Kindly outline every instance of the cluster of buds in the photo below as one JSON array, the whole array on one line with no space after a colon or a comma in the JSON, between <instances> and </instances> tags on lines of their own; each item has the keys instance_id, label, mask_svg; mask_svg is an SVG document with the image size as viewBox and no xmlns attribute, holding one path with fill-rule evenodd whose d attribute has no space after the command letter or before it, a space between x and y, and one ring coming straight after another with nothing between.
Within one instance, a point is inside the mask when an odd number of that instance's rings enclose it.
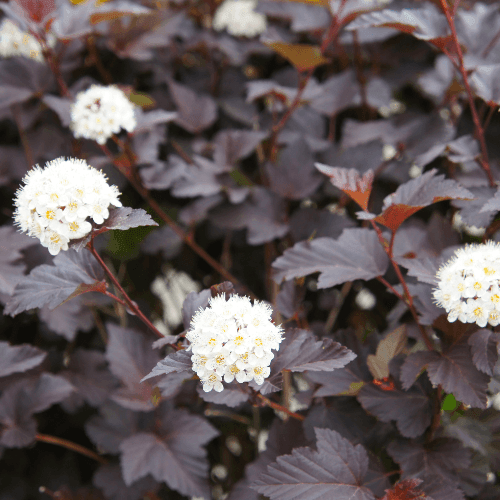
<instances>
[{"instance_id":1,"label":"cluster of buds","mask_svg":"<svg viewBox=\"0 0 500 500\"><path fill-rule=\"evenodd\" d=\"M23 180L24 185L16 191L14 220L21 230L29 235L40 239L42 245L46 247L52 255L57 255L60 250L67 250L69 240L82 238L90 232L92 227L86 217L91 217L95 223L102 224L109 215L108 208L110 204L119 207L122 203L118 200L119 192L117 186L109 186L103 173L88 165L84 160L59 158L50 162L42 169L37 165L27 173Z\"/></svg>"},{"instance_id":2,"label":"cluster of buds","mask_svg":"<svg viewBox=\"0 0 500 500\"><path fill-rule=\"evenodd\" d=\"M445 308L448 315L448 322L454 322L457 318L464 323L476 323L481 327L485 327L488 323L492 326L500 325L500 244L489 240L486 244L472 244L457 250L454 257L441 267L437 273L438 285L433 294L438 306Z\"/></svg>"},{"instance_id":3,"label":"cluster of buds","mask_svg":"<svg viewBox=\"0 0 500 500\"><path fill-rule=\"evenodd\" d=\"M113 85L108 86L92 85L90 88L77 94L75 102L71 109L71 122L70 126L75 138L85 138L93 140L102 145L115 134L119 133L122 128L131 133L136 128L137 124L134 105L118 87Z\"/></svg>"},{"instance_id":4,"label":"cluster of buds","mask_svg":"<svg viewBox=\"0 0 500 500\"><path fill-rule=\"evenodd\" d=\"M186 337L191 343L193 368L202 382L204 391L208 392L214 389L219 392L223 390L222 380L229 382L235 380L240 383L254 380L259 385L263 384L264 380L270 373L269 365L274 356L271 349L278 350L282 339L283 330L271 321L272 308L266 303L255 301L253 305L248 297L233 295L226 301L224 294L210 299L208 308L198 310L193 318Z\"/></svg>"}]
</instances>

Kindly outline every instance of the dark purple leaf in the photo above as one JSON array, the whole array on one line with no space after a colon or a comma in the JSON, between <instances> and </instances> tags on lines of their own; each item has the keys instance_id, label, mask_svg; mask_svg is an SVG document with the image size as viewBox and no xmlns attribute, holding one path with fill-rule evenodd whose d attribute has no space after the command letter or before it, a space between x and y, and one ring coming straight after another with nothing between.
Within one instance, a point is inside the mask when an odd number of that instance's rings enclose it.
<instances>
[{"instance_id":1,"label":"dark purple leaf","mask_svg":"<svg viewBox=\"0 0 500 500\"><path fill-rule=\"evenodd\" d=\"M359 86L356 80L356 76L353 70L347 70L329 78L321 84L320 90L316 94L310 101L311 107L320 113L329 116L334 116L339 112L350 107L359 91Z\"/></svg>"},{"instance_id":2,"label":"dark purple leaf","mask_svg":"<svg viewBox=\"0 0 500 500\"><path fill-rule=\"evenodd\" d=\"M294 200L301 199L310 195L315 192L322 180L320 176L314 167L314 157L305 140L301 136L298 139L286 147L279 153L277 162L275 164L268 162L265 166L271 189L280 195L285 198Z\"/></svg>"},{"instance_id":3,"label":"dark purple leaf","mask_svg":"<svg viewBox=\"0 0 500 500\"><path fill-rule=\"evenodd\" d=\"M494 333L487 329L480 329L472 334L468 339L468 343L471 348L473 362L477 369L486 374L492 376L494 368L498 359L497 345L500 339L496 333Z\"/></svg>"},{"instance_id":4,"label":"dark purple leaf","mask_svg":"<svg viewBox=\"0 0 500 500\"><path fill-rule=\"evenodd\" d=\"M446 349L442 353L432 352L420 352L412 354L407 358L401 369L401 379L405 389L411 386L412 382L422 368L426 367L429 378L434 385L441 385L445 392L453 394L457 400L474 407L486 408L486 392L490 378L485 374L480 372L473 364L470 348L466 340L461 340L460 342Z\"/></svg>"},{"instance_id":5,"label":"dark purple leaf","mask_svg":"<svg viewBox=\"0 0 500 500\"><path fill-rule=\"evenodd\" d=\"M291 28L293 32L311 31L326 28L329 21L329 16L327 11L323 5L319 5L319 2L313 3L306 2L302 3L294 2L278 2L265 0L259 2L256 11L261 12L269 16L285 19L291 21Z\"/></svg>"},{"instance_id":6,"label":"dark purple leaf","mask_svg":"<svg viewBox=\"0 0 500 500\"><path fill-rule=\"evenodd\" d=\"M439 360L439 354L435 352L423 351L419 351L409 355L405 361L401 368L400 377L403 389L408 390L413 384L417 378L424 370L427 365L431 362L435 362Z\"/></svg>"},{"instance_id":7,"label":"dark purple leaf","mask_svg":"<svg viewBox=\"0 0 500 500\"><path fill-rule=\"evenodd\" d=\"M74 39L88 34L92 32L92 27L89 21L90 14L96 10L95 4L91 3L81 3L76 5L71 3L63 2L57 2L57 14L54 21L51 26L51 30L56 34L58 39Z\"/></svg>"},{"instance_id":8,"label":"dark purple leaf","mask_svg":"<svg viewBox=\"0 0 500 500\"><path fill-rule=\"evenodd\" d=\"M141 383L141 379L147 375L159 360L159 353L151 347L151 341L147 339L145 335L138 331L123 328L108 322L107 328L109 339L106 351L106 357L112 373L121 380L123 386L112 394L112 399L119 404L127 408L142 411L150 411L155 408L151 401L152 387L149 383Z\"/></svg>"},{"instance_id":9,"label":"dark purple leaf","mask_svg":"<svg viewBox=\"0 0 500 500\"><path fill-rule=\"evenodd\" d=\"M171 410L165 414L162 421L163 425L158 434L146 433L138 433L123 441L120 446L121 454L121 463L124 481L128 485L145 476L151 474L156 480L166 482L169 487L187 496L201 496L205 498L210 497L207 479L208 473L208 463L203 446L218 435L218 431L204 419L190 414L183 410Z\"/></svg>"},{"instance_id":10,"label":"dark purple leaf","mask_svg":"<svg viewBox=\"0 0 500 500\"><path fill-rule=\"evenodd\" d=\"M38 378L18 381L3 392L0 401L0 420L2 427L0 434L0 444L9 447L25 447L34 440L36 431L36 422L31 416L35 413L42 412L54 404L61 402L69 396L75 388L62 377L47 373L42 373Z\"/></svg>"},{"instance_id":11,"label":"dark purple leaf","mask_svg":"<svg viewBox=\"0 0 500 500\"><path fill-rule=\"evenodd\" d=\"M373 220L384 225L395 232L404 221L416 212L425 207L439 201L459 198L460 199L471 199L475 197L471 192L459 185L456 181L449 179L445 179L443 175L435 176L437 170L433 169L418 177L399 186L395 192L385 198L382 213Z\"/></svg>"},{"instance_id":12,"label":"dark purple leaf","mask_svg":"<svg viewBox=\"0 0 500 500\"><path fill-rule=\"evenodd\" d=\"M79 253L73 250L68 250L55 257L53 261L54 265L42 265L33 269L30 274L21 280L16 287L12 297L4 308L4 313L14 316L23 311L46 305L53 308L62 303L76 292L84 293L88 291L93 291L91 287L100 285L104 277L104 271L90 252L83 252Z\"/></svg>"},{"instance_id":13,"label":"dark purple leaf","mask_svg":"<svg viewBox=\"0 0 500 500\"><path fill-rule=\"evenodd\" d=\"M171 259L177 255L178 255L182 247L183 241L174 231L170 226L166 225L157 230L151 231L141 243L141 250L147 254L154 254L161 251L165 259Z\"/></svg>"},{"instance_id":14,"label":"dark purple leaf","mask_svg":"<svg viewBox=\"0 0 500 500\"><path fill-rule=\"evenodd\" d=\"M466 224L478 227L485 227L489 226L498 210L495 206L495 193L496 189L488 186L472 187L471 185L470 190L477 199L471 200L454 200L450 203L455 207L461 209L459 214L462 220Z\"/></svg>"},{"instance_id":15,"label":"dark purple leaf","mask_svg":"<svg viewBox=\"0 0 500 500\"><path fill-rule=\"evenodd\" d=\"M158 362L151 372L142 378L141 382L148 379L156 376L175 372L182 373L193 373L191 359L192 353L185 350L180 350L168 355L165 359Z\"/></svg>"},{"instance_id":16,"label":"dark purple leaf","mask_svg":"<svg viewBox=\"0 0 500 500\"><path fill-rule=\"evenodd\" d=\"M432 483L439 482L456 491L456 496L450 497L459 500L463 500L463 494L456 486L461 469L467 469L470 464L470 453L459 441L447 438L438 438L424 445L406 440L392 441L387 448L388 453L400 466L402 470L402 478L420 478L424 481L420 486L427 494L431 495L430 486L437 487ZM446 497L433 497L439 499Z\"/></svg>"},{"instance_id":17,"label":"dark purple leaf","mask_svg":"<svg viewBox=\"0 0 500 500\"><path fill-rule=\"evenodd\" d=\"M209 216L209 220L222 228L235 230L240 229L247 228L247 240L250 245L259 245L271 241L276 238L282 238L288 231L288 225L286 222L285 209L283 200L277 196L272 194L268 189L258 186L252 188L250 196L241 204L235 205L226 204L211 211Z\"/></svg>"},{"instance_id":18,"label":"dark purple leaf","mask_svg":"<svg viewBox=\"0 0 500 500\"><path fill-rule=\"evenodd\" d=\"M348 217L325 210L316 210L312 208L303 208L295 211L290 218L290 233L295 242L307 239L314 235L315 238L324 237L338 238L344 229L354 227L355 223Z\"/></svg>"},{"instance_id":19,"label":"dark purple leaf","mask_svg":"<svg viewBox=\"0 0 500 500\"><path fill-rule=\"evenodd\" d=\"M222 166L228 165L235 166L239 160L249 156L262 141L267 137L267 133L247 130L226 129L216 134L215 141L214 162Z\"/></svg>"},{"instance_id":20,"label":"dark purple leaf","mask_svg":"<svg viewBox=\"0 0 500 500\"><path fill-rule=\"evenodd\" d=\"M66 302L51 310L46 306L40 309L39 314L41 320L54 332L61 335L69 341L73 341L78 331L88 332L94 325L94 317L90 308L84 304L81 296L77 296Z\"/></svg>"},{"instance_id":21,"label":"dark purple leaf","mask_svg":"<svg viewBox=\"0 0 500 500\"><path fill-rule=\"evenodd\" d=\"M47 353L34 346L28 344L24 344L17 346L12 346L7 342L0 342L0 378L13 373L24 372L39 365L46 357Z\"/></svg>"},{"instance_id":22,"label":"dark purple leaf","mask_svg":"<svg viewBox=\"0 0 500 500\"><path fill-rule=\"evenodd\" d=\"M189 175L189 167L183 160L175 155L170 155L168 163L156 161L152 166L141 168L139 172L144 185L149 189L160 190L168 189L185 177Z\"/></svg>"},{"instance_id":23,"label":"dark purple leaf","mask_svg":"<svg viewBox=\"0 0 500 500\"><path fill-rule=\"evenodd\" d=\"M235 408L240 406L249 399L249 394L240 389L241 385L237 383L231 384L223 383L224 389L221 393L214 391L204 392L200 384L197 387L197 393L205 402L229 406L227 407Z\"/></svg>"},{"instance_id":24,"label":"dark purple leaf","mask_svg":"<svg viewBox=\"0 0 500 500\"><path fill-rule=\"evenodd\" d=\"M283 255L274 261L272 265L275 271L274 280L279 283L284 279L288 280L292 278L305 276L319 271L318 288L326 288L357 279L368 280L385 274L389 262L386 254L379 241L375 232L369 229L345 229L337 241L330 238L320 238L295 244L292 248L285 251Z\"/></svg>"},{"instance_id":25,"label":"dark purple leaf","mask_svg":"<svg viewBox=\"0 0 500 500\"><path fill-rule=\"evenodd\" d=\"M56 112L63 126L68 127L71 122L71 108L73 101L69 98L63 98L48 94L46 94L42 99L45 104L54 111Z\"/></svg>"},{"instance_id":26,"label":"dark purple leaf","mask_svg":"<svg viewBox=\"0 0 500 500\"><path fill-rule=\"evenodd\" d=\"M52 88L54 79L49 67L46 65L28 58L22 57L3 59L0 62L0 89L6 89L0 92L2 107L6 105L5 99L13 99L9 104L16 102L20 103L28 100L31 95L38 93L43 94ZM15 99L12 93L13 89L17 89L19 97Z\"/></svg>"},{"instance_id":27,"label":"dark purple leaf","mask_svg":"<svg viewBox=\"0 0 500 500\"><path fill-rule=\"evenodd\" d=\"M175 165L182 165L182 171L177 174L171 191L174 196L178 197L211 196L218 193L221 189L221 184L217 178L217 175L225 171L226 167L217 164L201 156L193 155L192 160L193 164L187 164L181 159L174 156L172 160L175 161Z\"/></svg>"},{"instance_id":28,"label":"dark purple leaf","mask_svg":"<svg viewBox=\"0 0 500 500\"><path fill-rule=\"evenodd\" d=\"M126 230L132 228L144 226L159 226L146 211L142 209L133 209L130 207L111 207L109 210L109 217L100 225L94 226L93 231L86 236L70 243L69 246L78 252L86 246L92 238L99 234L107 232L111 230Z\"/></svg>"},{"instance_id":29,"label":"dark purple leaf","mask_svg":"<svg viewBox=\"0 0 500 500\"><path fill-rule=\"evenodd\" d=\"M397 389L391 390L385 390L372 384L365 384L361 389L357 397L364 409L384 422L396 421L397 428L404 437L415 438L423 434L431 422L432 410L432 402L421 388L415 388L405 392Z\"/></svg>"},{"instance_id":30,"label":"dark purple leaf","mask_svg":"<svg viewBox=\"0 0 500 500\"><path fill-rule=\"evenodd\" d=\"M0 229L0 292L5 294L12 295L17 284L23 277L25 268L24 264L14 262L22 258L21 250L37 243L36 240L18 232L11 226L2 226Z\"/></svg>"},{"instance_id":31,"label":"dark purple leaf","mask_svg":"<svg viewBox=\"0 0 500 500\"><path fill-rule=\"evenodd\" d=\"M354 30L371 27L378 27L395 28L403 32L411 34L417 38L428 41L440 47L443 47L449 37L449 29L446 17L431 4L425 4L424 7L413 9L403 9L399 10L387 9L380 11L363 14L347 26L347 30Z\"/></svg>"},{"instance_id":32,"label":"dark purple leaf","mask_svg":"<svg viewBox=\"0 0 500 500\"><path fill-rule=\"evenodd\" d=\"M169 122L173 120L177 117L177 113L173 112L166 111L162 109L157 109L152 111L146 112L139 111L137 114L137 125L133 132L134 136L139 133L150 129L157 125L162 124Z\"/></svg>"},{"instance_id":33,"label":"dark purple leaf","mask_svg":"<svg viewBox=\"0 0 500 500\"><path fill-rule=\"evenodd\" d=\"M139 430L143 430L145 417L149 416L149 413L140 413L129 410L111 402L107 402L99 408L99 414L92 417L86 422L85 427L86 432L92 442L101 449L108 453L118 454L120 444L127 438Z\"/></svg>"},{"instance_id":34,"label":"dark purple leaf","mask_svg":"<svg viewBox=\"0 0 500 500\"><path fill-rule=\"evenodd\" d=\"M470 82L478 96L484 100L491 106L497 106L500 99L500 85L499 81L500 75L500 64L484 64L476 67L473 72L470 78Z\"/></svg>"},{"instance_id":35,"label":"dark purple leaf","mask_svg":"<svg viewBox=\"0 0 500 500\"><path fill-rule=\"evenodd\" d=\"M132 228L143 226L156 226L158 225L146 211L142 209L133 209L129 207L120 207L110 209L110 214L107 220L96 230L100 231L101 229L112 230L114 229L125 230Z\"/></svg>"},{"instance_id":36,"label":"dark purple leaf","mask_svg":"<svg viewBox=\"0 0 500 500\"><path fill-rule=\"evenodd\" d=\"M147 476L128 486L124 482L119 464L107 464L99 467L93 477L93 483L96 487L100 488L109 500L142 500L145 496L145 492L155 492L159 489L159 485L151 476Z\"/></svg>"},{"instance_id":37,"label":"dark purple leaf","mask_svg":"<svg viewBox=\"0 0 500 500\"><path fill-rule=\"evenodd\" d=\"M185 329L188 329L190 327L191 319L198 309L207 307L211 297L211 293L210 289L206 289L199 292L190 292L186 297L184 301L182 306L182 310L183 324Z\"/></svg>"},{"instance_id":38,"label":"dark purple leaf","mask_svg":"<svg viewBox=\"0 0 500 500\"><path fill-rule=\"evenodd\" d=\"M173 398L179 394L185 387L184 382L185 384L186 379L190 379L194 376L192 372L183 371L181 372L172 372L165 375L156 383L156 387L160 390L161 394L162 400L165 400Z\"/></svg>"},{"instance_id":39,"label":"dark purple leaf","mask_svg":"<svg viewBox=\"0 0 500 500\"><path fill-rule=\"evenodd\" d=\"M331 371L344 367L357 356L352 351L328 338L319 341L309 330L289 329L286 333L285 337L281 344L279 349L270 365L271 371L269 378L265 380L263 385L259 386L252 382L251 386L258 389L264 394L278 390L282 383L282 370L288 370L293 372L316 371Z\"/></svg>"},{"instance_id":40,"label":"dark purple leaf","mask_svg":"<svg viewBox=\"0 0 500 500\"><path fill-rule=\"evenodd\" d=\"M333 498L340 500L375 500L373 492L364 486L364 479L368 470L368 456L365 449L360 445L354 446L336 432L328 429L316 429L317 447L318 451L314 451L310 448L297 448L293 450L291 455L278 456L277 461L268 466L267 472L253 482L252 487L262 494L268 496L273 500L309 500L313 498Z\"/></svg>"},{"instance_id":41,"label":"dark purple leaf","mask_svg":"<svg viewBox=\"0 0 500 500\"><path fill-rule=\"evenodd\" d=\"M207 95L201 95L185 85L169 80L169 88L178 109L178 115L174 122L193 134L199 133L213 124L217 118L217 106L213 98Z\"/></svg>"},{"instance_id":42,"label":"dark purple leaf","mask_svg":"<svg viewBox=\"0 0 500 500\"><path fill-rule=\"evenodd\" d=\"M33 94L33 91L25 88L20 88L6 85L2 85L0 88L0 109L8 108L11 105L29 100Z\"/></svg>"},{"instance_id":43,"label":"dark purple leaf","mask_svg":"<svg viewBox=\"0 0 500 500\"><path fill-rule=\"evenodd\" d=\"M66 369L59 373L74 386L76 390L63 405L75 409L81 406L84 400L92 406L97 407L103 404L111 392L117 385L116 380L108 370L106 360L103 353L96 351L79 348L72 353Z\"/></svg>"},{"instance_id":44,"label":"dark purple leaf","mask_svg":"<svg viewBox=\"0 0 500 500\"><path fill-rule=\"evenodd\" d=\"M249 486L264 473L266 472L268 465L275 461L278 456L291 453L293 448L300 446L304 446L308 443L305 437L301 423L293 419L289 419L283 422L279 419L274 419L270 428L265 450L259 454L256 460L247 465L245 472L245 478L237 483L232 489L227 500L258 500L261 496ZM294 435L294 440L289 438Z\"/></svg>"}]
</instances>

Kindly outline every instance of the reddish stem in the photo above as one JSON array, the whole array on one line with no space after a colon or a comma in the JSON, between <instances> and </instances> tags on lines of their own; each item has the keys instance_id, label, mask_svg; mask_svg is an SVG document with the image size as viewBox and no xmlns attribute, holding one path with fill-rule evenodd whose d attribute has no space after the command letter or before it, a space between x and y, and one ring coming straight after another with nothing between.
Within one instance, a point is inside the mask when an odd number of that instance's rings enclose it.
<instances>
[{"instance_id":1,"label":"reddish stem","mask_svg":"<svg viewBox=\"0 0 500 500\"><path fill-rule=\"evenodd\" d=\"M303 94L308 83L314 72L315 68L313 67L308 70L300 81L297 93L293 101L279 122L272 127L270 154L271 160L275 157L277 145L276 146L277 137L292 115L299 105ZM339 16L347 0L342 0L342 2L337 13L333 17L327 32L320 47L320 52L322 56L332 41L336 39L341 28L342 24Z\"/></svg>"},{"instance_id":2,"label":"reddish stem","mask_svg":"<svg viewBox=\"0 0 500 500\"><path fill-rule=\"evenodd\" d=\"M151 196L148 190L141 184L140 180L135 178L132 174L118 164L112 154L104 144L101 148L110 159L118 170L125 176L136 190L163 221L172 228L176 235L180 238L198 254L206 262L222 276L229 281L240 287L243 292L249 295L254 299L258 298L252 292L218 262L214 259L189 236L160 206ZM121 147L127 155L132 168L136 165L131 155L127 146L120 142Z\"/></svg>"},{"instance_id":3,"label":"reddish stem","mask_svg":"<svg viewBox=\"0 0 500 500\"><path fill-rule=\"evenodd\" d=\"M464 84L467 93L475 130L476 136L480 144L481 154L479 161L480 164L487 176L491 187L495 187L496 183L491 172L488 156L483 127L481 125L474 99L474 95L469 83L467 72L464 65L463 55L456 30L453 17L446 0L440 0L441 7L447 19L448 24L450 28L453 41L458 60L458 70L460 71ZM455 8L458 4L458 1L455 5Z\"/></svg>"},{"instance_id":4,"label":"reddish stem","mask_svg":"<svg viewBox=\"0 0 500 500\"><path fill-rule=\"evenodd\" d=\"M87 247L99 263L109 277L113 283L123 296L127 306L136 315L160 338L164 338L164 336L151 322L142 312L134 301L132 301L119 282L96 251L93 244L93 240L92 238ZM174 344L167 344L176 350L180 349ZM120 303L124 303L121 300Z\"/></svg>"},{"instance_id":5,"label":"reddish stem","mask_svg":"<svg viewBox=\"0 0 500 500\"><path fill-rule=\"evenodd\" d=\"M76 452L93 459L97 461L102 464L107 464L107 460L96 453L92 451L85 447L68 440L54 436L43 434L38 433L35 437L36 441L57 445L68 449Z\"/></svg>"},{"instance_id":6,"label":"reddish stem","mask_svg":"<svg viewBox=\"0 0 500 500\"><path fill-rule=\"evenodd\" d=\"M300 421L304 421L305 419L306 418L302 415L295 413L291 411L287 408L267 398L261 394L256 392L256 395L258 399L259 399L268 406L274 409L275 410L280 411L285 413L291 417L296 419Z\"/></svg>"},{"instance_id":7,"label":"reddish stem","mask_svg":"<svg viewBox=\"0 0 500 500\"><path fill-rule=\"evenodd\" d=\"M380 242L387 254L402 285L405 293L406 299L404 301L408 306L416 324L420 331L423 340L428 350L432 351L434 350L434 346L427 333L419 322L418 315L413 303L413 299L411 295L405 280L397 263L393 258L392 249L393 246L395 233L393 232L391 239L391 243L387 245L382 233L373 220L370 221L378 236Z\"/></svg>"}]
</instances>

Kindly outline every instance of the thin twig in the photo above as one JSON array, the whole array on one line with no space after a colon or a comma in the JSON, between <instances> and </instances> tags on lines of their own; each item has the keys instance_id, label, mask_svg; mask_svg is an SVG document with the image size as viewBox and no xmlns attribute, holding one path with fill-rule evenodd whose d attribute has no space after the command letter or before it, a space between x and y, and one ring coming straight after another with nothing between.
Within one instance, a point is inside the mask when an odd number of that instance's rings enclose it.
<instances>
[{"instance_id":1,"label":"thin twig","mask_svg":"<svg viewBox=\"0 0 500 500\"><path fill-rule=\"evenodd\" d=\"M250 419L244 416L234 413L227 411L220 410L216 410L209 408L204 411L205 416L210 417L221 417L228 418L248 426L251 426L252 423Z\"/></svg>"},{"instance_id":2,"label":"thin twig","mask_svg":"<svg viewBox=\"0 0 500 500\"><path fill-rule=\"evenodd\" d=\"M481 125L474 99L474 95L470 86L466 69L464 63L462 49L461 49L453 18L446 0L440 0L441 7L447 19L448 24L450 28L455 49L458 59L459 66L458 68L461 74L468 97L470 108L475 129L476 136L480 144L481 152L480 164L487 176L491 187L495 187L496 183L494 179L490 168L487 149L484 135L484 131Z\"/></svg>"},{"instance_id":3,"label":"thin twig","mask_svg":"<svg viewBox=\"0 0 500 500\"><path fill-rule=\"evenodd\" d=\"M129 309L141 319L159 338L164 338L164 336L151 322L142 312L134 301L132 301L121 285L105 263L99 255L95 249L93 243L93 238L89 243L86 248L88 248L104 270L111 280L115 286L121 293ZM167 344L176 350L180 349L174 344Z\"/></svg>"},{"instance_id":4,"label":"thin twig","mask_svg":"<svg viewBox=\"0 0 500 500\"><path fill-rule=\"evenodd\" d=\"M93 459L102 464L108 464L107 460L91 450L83 446L68 440L54 436L43 434L37 433L35 437L36 441L43 442L60 446L76 452Z\"/></svg>"},{"instance_id":5,"label":"thin twig","mask_svg":"<svg viewBox=\"0 0 500 500\"><path fill-rule=\"evenodd\" d=\"M243 292L251 296L251 298L256 299L256 295L252 292L218 262L213 258L190 237L160 206L152 197L149 192L142 184L139 180L135 179L132 175L119 165L112 154L106 146L100 146L104 152L111 160L115 166L129 181L136 190L156 213L185 243L222 276L227 280L240 287ZM129 161L132 167L135 163L126 146L122 146L125 148L125 153L129 155Z\"/></svg>"},{"instance_id":6,"label":"thin twig","mask_svg":"<svg viewBox=\"0 0 500 500\"><path fill-rule=\"evenodd\" d=\"M22 124L20 112L20 103L16 103L12 104L10 108L18 129L19 134L26 158L27 163L30 168L34 165L34 161L32 151L28 140L27 135Z\"/></svg>"},{"instance_id":7,"label":"thin twig","mask_svg":"<svg viewBox=\"0 0 500 500\"><path fill-rule=\"evenodd\" d=\"M314 72L315 68L313 67L308 70L300 81L298 90L293 101L279 122L272 127L270 142L270 154L271 160L275 157L277 145L276 146L277 137L288 121L300 104L304 92L310 79ZM332 41L336 39L342 26L339 15L343 8L347 0L342 0L342 2L337 13L333 17L330 25L321 45L320 50L322 56Z\"/></svg>"},{"instance_id":8,"label":"thin twig","mask_svg":"<svg viewBox=\"0 0 500 500\"><path fill-rule=\"evenodd\" d=\"M433 351L434 349L434 345L427 334L427 333L420 323L412 298L405 280L397 263L393 258L392 247L394 240L394 232L392 235L391 240L391 244L387 245L381 231L372 219L370 222L377 233L380 242L387 254L391 262L401 284L402 284L405 294L406 299L404 301L407 305L419 330L428 350Z\"/></svg>"},{"instance_id":9,"label":"thin twig","mask_svg":"<svg viewBox=\"0 0 500 500\"><path fill-rule=\"evenodd\" d=\"M277 411L283 412L289 416L298 420L302 421L306 420L304 416L291 411L287 408L267 398L260 393L256 393L256 397L262 401L263 403Z\"/></svg>"},{"instance_id":10,"label":"thin twig","mask_svg":"<svg viewBox=\"0 0 500 500\"><path fill-rule=\"evenodd\" d=\"M336 297L336 304L331 310L328 316L324 326L324 332L327 334L331 332L341 309L345 299L349 293L351 289L352 285L352 280L344 283L340 291Z\"/></svg>"}]
</instances>

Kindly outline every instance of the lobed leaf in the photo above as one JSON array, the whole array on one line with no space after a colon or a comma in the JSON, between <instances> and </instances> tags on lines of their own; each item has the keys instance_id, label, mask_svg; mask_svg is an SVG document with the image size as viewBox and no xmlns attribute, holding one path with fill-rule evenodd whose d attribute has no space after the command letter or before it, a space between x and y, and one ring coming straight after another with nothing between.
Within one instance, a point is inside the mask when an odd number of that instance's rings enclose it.
<instances>
[{"instance_id":1,"label":"lobed leaf","mask_svg":"<svg viewBox=\"0 0 500 500\"><path fill-rule=\"evenodd\" d=\"M337 167L330 167L317 162L315 165L320 172L330 177L330 183L348 195L364 210L368 210L368 203L372 187L374 177L374 173L370 168L362 177L357 170L353 168L349 169Z\"/></svg>"},{"instance_id":2,"label":"lobed leaf","mask_svg":"<svg viewBox=\"0 0 500 500\"><path fill-rule=\"evenodd\" d=\"M260 493L269 497L273 500L302 500L335 498L337 500L374 500L375 496L364 484L364 480L367 473L369 460L366 450L360 445L354 446L336 432L328 429L315 428L318 452L308 448L297 448L292 450L292 454L279 456L276 461L267 467L267 473L262 474L251 486Z\"/></svg>"},{"instance_id":3,"label":"lobed leaf","mask_svg":"<svg viewBox=\"0 0 500 500\"><path fill-rule=\"evenodd\" d=\"M343 367L356 358L356 354L340 344L328 338L318 341L310 331L297 329L288 330L270 366L271 372L269 377L265 380L263 385L258 386L253 381L250 385L264 394L275 391L280 389L282 381L282 371L287 370L292 372L317 371L332 371Z\"/></svg>"},{"instance_id":4,"label":"lobed leaf","mask_svg":"<svg viewBox=\"0 0 500 500\"><path fill-rule=\"evenodd\" d=\"M101 286L104 276L104 272L94 257L88 252L79 253L73 250L69 250L56 256L53 261L54 265L43 265L36 267L18 283L11 298L4 309L4 313L14 316L25 310L41 307L47 304L52 309L72 296L91 291Z\"/></svg>"},{"instance_id":5,"label":"lobed leaf","mask_svg":"<svg viewBox=\"0 0 500 500\"><path fill-rule=\"evenodd\" d=\"M401 377L404 389L410 387L415 377L425 366L431 383L442 386L445 392L454 394L457 400L477 408L486 408L487 397L486 392L490 378L475 367L472 358L471 351L466 338L439 353L435 352L419 352L409 355L401 369Z\"/></svg>"},{"instance_id":6,"label":"lobed leaf","mask_svg":"<svg viewBox=\"0 0 500 500\"><path fill-rule=\"evenodd\" d=\"M172 80L168 80L170 92L178 108L178 114L174 121L181 127L194 134L202 131L212 125L217 118L217 105L211 96L198 94L188 87Z\"/></svg>"},{"instance_id":7,"label":"lobed leaf","mask_svg":"<svg viewBox=\"0 0 500 500\"><path fill-rule=\"evenodd\" d=\"M192 375L192 363L191 359L192 353L185 350L180 350L168 355L165 359L158 362L149 374L142 378L140 382L156 376L175 372L179 373L186 372L190 372Z\"/></svg>"},{"instance_id":8,"label":"lobed leaf","mask_svg":"<svg viewBox=\"0 0 500 500\"><path fill-rule=\"evenodd\" d=\"M107 330L109 337L105 355L111 371L122 383L122 387L113 393L112 399L119 404L129 409L144 411L150 411L155 408L151 401L152 387L148 384L141 384L141 380L153 367L159 361L159 355L157 351L152 349L150 341L139 331L123 328L108 322Z\"/></svg>"},{"instance_id":9,"label":"lobed leaf","mask_svg":"<svg viewBox=\"0 0 500 500\"><path fill-rule=\"evenodd\" d=\"M286 250L283 255L274 261L272 265L275 271L273 278L278 283L284 280L304 276L320 271L317 288L326 288L357 279L369 280L386 272L389 260L374 231L369 229L355 228L357 229L345 229L337 241L330 238L319 238L311 241L299 242L290 249Z\"/></svg>"},{"instance_id":10,"label":"lobed leaf","mask_svg":"<svg viewBox=\"0 0 500 500\"><path fill-rule=\"evenodd\" d=\"M445 179L443 175L435 176L437 170L433 169L418 177L400 185L396 191L384 199L384 203L382 213L373 219L395 232L405 220L418 211L425 207L443 200L456 199L473 199L474 195L455 181L450 179Z\"/></svg>"},{"instance_id":11,"label":"lobed leaf","mask_svg":"<svg viewBox=\"0 0 500 500\"><path fill-rule=\"evenodd\" d=\"M24 372L40 364L46 357L47 353L29 344L24 344L17 346L12 346L7 342L2 341L0 344L0 377L4 377L13 373Z\"/></svg>"},{"instance_id":12,"label":"lobed leaf","mask_svg":"<svg viewBox=\"0 0 500 500\"><path fill-rule=\"evenodd\" d=\"M361 389L357 397L364 409L378 418L383 422L396 421L397 428L403 437L415 438L423 434L431 422L432 410L432 402L424 391L420 388L414 388L409 391L402 391L398 389L390 390L385 390L372 384L365 384Z\"/></svg>"},{"instance_id":13,"label":"lobed leaf","mask_svg":"<svg viewBox=\"0 0 500 500\"><path fill-rule=\"evenodd\" d=\"M207 478L208 472L208 463L203 446L218 435L218 431L204 419L190 414L183 410L171 410L164 415L162 428L158 433L140 432L123 441L120 446L121 454L121 464L124 481L128 486L150 473L156 480L166 482L168 486L184 495L210 498Z\"/></svg>"},{"instance_id":14,"label":"lobed leaf","mask_svg":"<svg viewBox=\"0 0 500 500\"><path fill-rule=\"evenodd\" d=\"M445 16L437 10L435 6L431 4L425 4L424 7L409 9L404 8L400 10L390 9L385 9L380 11L362 14L345 28L348 30L356 30L371 27L377 27L394 28L405 33L411 34L417 38L431 42L441 47L450 37L448 24Z\"/></svg>"}]
</instances>

